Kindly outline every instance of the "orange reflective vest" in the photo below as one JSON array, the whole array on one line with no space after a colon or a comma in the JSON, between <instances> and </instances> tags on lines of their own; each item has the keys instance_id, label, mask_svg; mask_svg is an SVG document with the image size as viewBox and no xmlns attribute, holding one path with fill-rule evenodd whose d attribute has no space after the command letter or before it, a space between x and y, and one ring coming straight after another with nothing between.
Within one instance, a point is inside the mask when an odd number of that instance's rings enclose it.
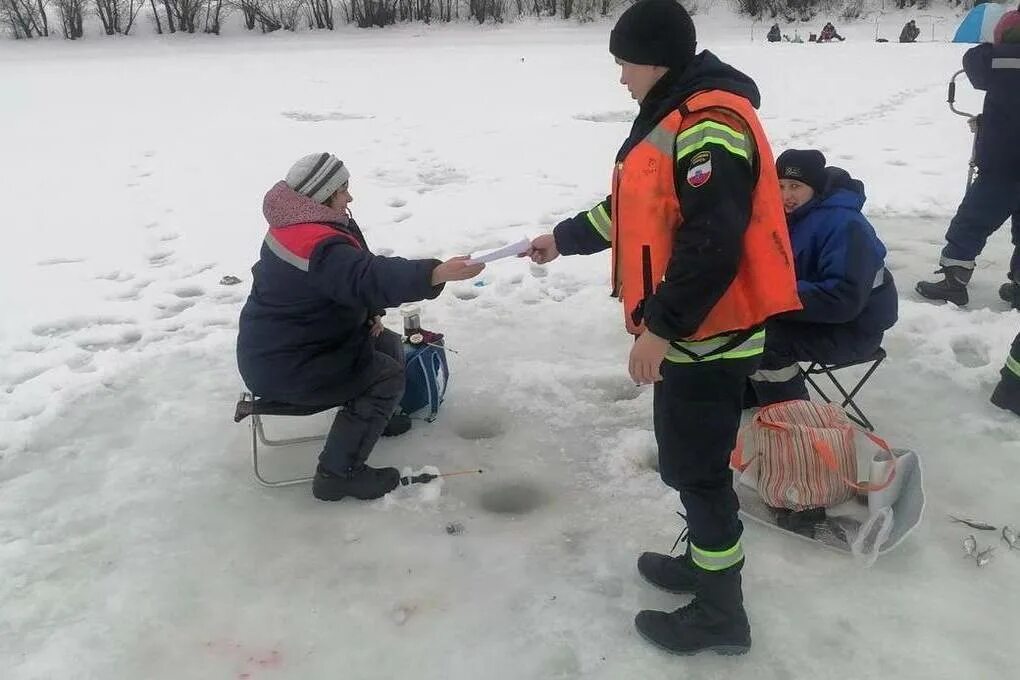
<instances>
[{"instance_id":1,"label":"orange reflective vest","mask_svg":"<svg viewBox=\"0 0 1020 680\"><path fill-rule=\"evenodd\" d=\"M774 160L767 138L750 103L739 95L710 89L688 99L681 108L670 113L616 165L613 179L610 239L613 253L613 295L622 299L628 332L639 334L644 330L639 311L642 301L654 292L663 279L671 257L676 229L683 229L683 209L676 192L674 177L677 158L676 140L678 135L693 124L691 113L717 108L738 115L753 136L757 155L758 174L752 200L752 216L744 237L743 250L736 277L694 333L683 340L700 340L726 333L751 329L778 313L800 309L793 259Z\"/></svg>"}]
</instances>

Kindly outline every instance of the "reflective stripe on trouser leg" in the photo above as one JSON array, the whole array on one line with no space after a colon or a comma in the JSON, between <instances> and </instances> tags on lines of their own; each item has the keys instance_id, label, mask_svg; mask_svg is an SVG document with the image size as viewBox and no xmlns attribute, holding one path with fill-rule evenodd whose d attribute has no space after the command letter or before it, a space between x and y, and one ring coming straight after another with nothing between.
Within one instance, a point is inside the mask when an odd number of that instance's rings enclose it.
<instances>
[{"instance_id":1,"label":"reflective stripe on trouser leg","mask_svg":"<svg viewBox=\"0 0 1020 680\"><path fill-rule=\"evenodd\" d=\"M710 551L700 548L692 543L690 547L692 560L695 565L707 571L720 571L734 566L744 559L744 554L741 542L739 541L729 549L718 551Z\"/></svg>"},{"instance_id":2,"label":"reflective stripe on trouser leg","mask_svg":"<svg viewBox=\"0 0 1020 680\"><path fill-rule=\"evenodd\" d=\"M750 379L755 382L783 383L797 378L800 374L800 368L796 362L791 365L776 369L760 369L753 374Z\"/></svg>"},{"instance_id":3,"label":"reflective stripe on trouser leg","mask_svg":"<svg viewBox=\"0 0 1020 680\"><path fill-rule=\"evenodd\" d=\"M808 399L807 389L804 376L797 362L775 368L761 368L749 377L756 396L758 405L763 406L784 401L803 399ZM762 361L765 365L781 363L785 360L780 357L774 357L766 348L766 358ZM772 359L775 363L768 361Z\"/></svg>"},{"instance_id":4,"label":"reflective stripe on trouser leg","mask_svg":"<svg viewBox=\"0 0 1020 680\"><path fill-rule=\"evenodd\" d=\"M952 266L965 268L966 269L973 270L976 266L976 262L973 260L959 260L951 258L945 256L941 256L939 262L939 266L944 267L948 267Z\"/></svg>"}]
</instances>

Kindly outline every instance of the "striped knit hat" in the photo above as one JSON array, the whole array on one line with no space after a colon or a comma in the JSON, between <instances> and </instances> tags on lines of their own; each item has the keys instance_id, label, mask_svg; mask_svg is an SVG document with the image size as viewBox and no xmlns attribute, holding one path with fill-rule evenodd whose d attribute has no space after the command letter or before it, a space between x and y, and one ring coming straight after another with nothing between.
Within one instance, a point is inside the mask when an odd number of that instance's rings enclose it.
<instances>
[{"instance_id":1,"label":"striped knit hat","mask_svg":"<svg viewBox=\"0 0 1020 680\"><path fill-rule=\"evenodd\" d=\"M993 35L995 44L1001 44L1005 43L1020 44L1020 11L1014 10L1005 13L1000 19L995 28Z\"/></svg>"},{"instance_id":2,"label":"striped knit hat","mask_svg":"<svg viewBox=\"0 0 1020 680\"><path fill-rule=\"evenodd\" d=\"M285 181L288 186L297 192L312 199L318 203L324 203L338 190L346 187L350 178L350 173L341 161L330 153L315 153L303 157L294 164L286 175Z\"/></svg>"}]
</instances>

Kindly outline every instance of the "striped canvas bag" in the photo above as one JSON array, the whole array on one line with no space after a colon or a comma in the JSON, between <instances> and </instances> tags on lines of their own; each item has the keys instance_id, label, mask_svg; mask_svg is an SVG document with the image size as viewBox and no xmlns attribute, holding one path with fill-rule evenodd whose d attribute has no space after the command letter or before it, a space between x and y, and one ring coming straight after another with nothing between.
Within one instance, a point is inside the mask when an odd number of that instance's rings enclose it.
<instances>
[{"instance_id":1,"label":"striped canvas bag","mask_svg":"<svg viewBox=\"0 0 1020 680\"><path fill-rule=\"evenodd\" d=\"M836 405L797 400L768 405L759 410L739 437L730 462L733 468L743 472L756 458L758 464L757 487L762 498L768 506L799 511L818 507L829 508L848 501L859 492L879 490L891 483L894 469L882 484L859 483L854 435L855 431L844 411ZM743 455L744 439L749 439L750 455L746 461ZM881 446L885 444L878 437L865 433Z\"/></svg>"}]
</instances>

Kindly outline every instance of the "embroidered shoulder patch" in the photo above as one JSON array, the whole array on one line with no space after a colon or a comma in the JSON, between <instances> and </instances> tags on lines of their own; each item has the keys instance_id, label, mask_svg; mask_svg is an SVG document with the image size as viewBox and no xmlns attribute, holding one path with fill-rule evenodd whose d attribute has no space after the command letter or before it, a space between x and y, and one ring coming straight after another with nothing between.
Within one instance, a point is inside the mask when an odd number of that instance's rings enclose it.
<instances>
[{"instance_id":1,"label":"embroidered shoulder patch","mask_svg":"<svg viewBox=\"0 0 1020 680\"><path fill-rule=\"evenodd\" d=\"M711 154L705 150L696 154L692 157L686 179L689 185L695 188L702 186L709 181L712 173Z\"/></svg>"}]
</instances>

